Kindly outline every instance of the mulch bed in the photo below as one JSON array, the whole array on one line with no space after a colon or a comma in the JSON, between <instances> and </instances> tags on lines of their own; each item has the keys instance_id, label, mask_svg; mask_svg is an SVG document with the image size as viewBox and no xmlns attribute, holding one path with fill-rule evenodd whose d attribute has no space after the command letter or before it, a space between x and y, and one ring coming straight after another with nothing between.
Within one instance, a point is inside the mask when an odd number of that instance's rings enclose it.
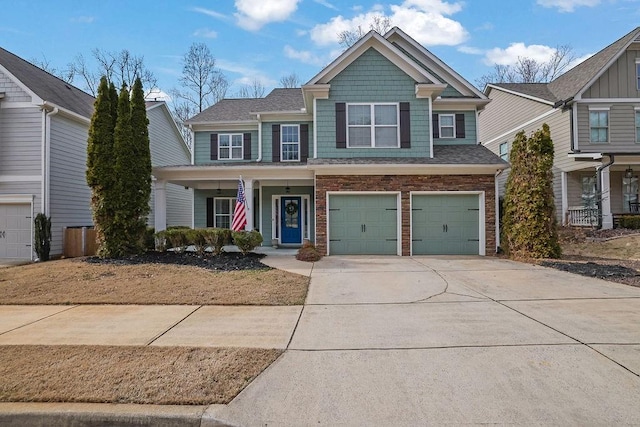
<instances>
[{"instance_id":1,"label":"mulch bed","mask_svg":"<svg viewBox=\"0 0 640 427\"><path fill-rule=\"evenodd\" d=\"M181 253L172 251L164 252L149 252L142 254L116 258L86 257L85 261L89 263L113 265L163 264L183 265L194 266L219 271L260 270L269 270L272 268L259 261L266 255L262 254L251 253L244 255L238 252L224 252L218 255L213 255L209 253L201 256L194 252L185 252Z\"/></svg>"},{"instance_id":2,"label":"mulch bed","mask_svg":"<svg viewBox=\"0 0 640 427\"><path fill-rule=\"evenodd\" d=\"M629 278L640 276L640 274L636 269L614 264L602 264L590 261L586 262L573 262L551 261L542 261L541 265L554 268L563 271L606 280Z\"/></svg>"}]
</instances>

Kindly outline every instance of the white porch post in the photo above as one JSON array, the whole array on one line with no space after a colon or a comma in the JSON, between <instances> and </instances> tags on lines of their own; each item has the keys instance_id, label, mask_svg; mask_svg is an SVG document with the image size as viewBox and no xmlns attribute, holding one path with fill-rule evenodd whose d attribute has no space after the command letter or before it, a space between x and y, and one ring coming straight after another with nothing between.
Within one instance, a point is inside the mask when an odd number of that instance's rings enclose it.
<instances>
[{"instance_id":1,"label":"white porch post","mask_svg":"<svg viewBox=\"0 0 640 427\"><path fill-rule=\"evenodd\" d=\"M155 230L156 232L161 231L166 229L166 181L162 180L155 180L154 183L154 212Z\"/></svg>"},{"instance_id":2,"label":"white porch post","mask_svg":"<svg viewBox=\"0 0 640 427\"><path fill-rule=\"evenodd\" d=\"M568 195L567 176L567 172L563 171L561 173L561 222L564 226L568 225L568 214L567 216L568 208Z\"/></svg>"},{"instance_id":3,"label":"white porch post","mask_svg":"<svg viewBox=\"0 0 640 427\"><path fill-rule=\"evenodd\" d=\"M252 231L254 222L254 215L253 196L254 198L253 189L253 183L254 183L253 179L246 179L244 183L245 196L246 202L246 218L247 222L245 230Z\"/></svg>"},{"instance_id":4,"label":"white porch post","mask_svg":"<svg viewBox=\"0 0 640 427\"><path fill-rule=\"evenodd\" d=\"M613 229L613 218L611 210L610 183L610 171L608 167L601 170L601 184L602 194L601 198L602 214L602 229Z\"/></svg>"}]
</instances>

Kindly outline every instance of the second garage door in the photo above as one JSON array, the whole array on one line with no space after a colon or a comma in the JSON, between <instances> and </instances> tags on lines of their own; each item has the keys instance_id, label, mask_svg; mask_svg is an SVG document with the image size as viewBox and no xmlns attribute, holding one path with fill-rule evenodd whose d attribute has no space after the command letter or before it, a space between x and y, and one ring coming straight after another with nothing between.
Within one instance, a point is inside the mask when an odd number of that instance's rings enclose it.
<instances>
[{"instance_id":1,"label":"second garage door","mask_svg":"<svg viewBox=\"0 0 640 427\"><path fill-rule=\"evenodd\" d=\"M395 255L398 253L398 221L397 196L393 194L368 195L330 195L328 212L329 218L329 253L333 255L349 254Z\"/></svg>"},{"instance_id":2,"label":"second garage door","mask_svg":"<svg viewBox=\"0 0 640 427\"><path fill-rule=\"evenodd\" d=\"M475 194L469 195L413 195L412 200L412 255L449 254L479 254L479 196Z\"/></svg>"}]
</instances>

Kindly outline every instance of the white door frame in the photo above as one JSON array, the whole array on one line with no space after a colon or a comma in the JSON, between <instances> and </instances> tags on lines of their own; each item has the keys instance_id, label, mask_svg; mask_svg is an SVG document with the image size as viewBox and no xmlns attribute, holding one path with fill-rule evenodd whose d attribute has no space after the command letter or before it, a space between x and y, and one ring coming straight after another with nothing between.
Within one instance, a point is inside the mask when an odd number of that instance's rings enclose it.
<instances>
[{"instance_id":1,"label":"white door frame","mask_svg":"<svg viewBox=\"0 0 640 427\"><path fill-rule=\"evenodd\" d=\"M396 255L401 256L402 254L402 220L401 191L327 191L326 194L326 241L326 256L330 255L330 220L329 216L330 210L330 195L340 195L344 196L353 195L396 195L397 216L396 220L397 226L397 251Z\"/></svg>"},{"instance_id":2,"label":"white door frame","mask_svg":"<svg viewBox=\"0 0 640 427\"><path fill-rule=\"evenodd\" d=\"M306 194L276 194L272 196L272 203L271 207L272 213L272 240L277 238L278 244L282 244L281 239L281 234L276 232L279 230L281 217L281 210L276 208L280 203L280 199L283 197L300 197L302 201L302 205L303 215L299 215L302 220L302 231L300 245L304 242L306 234L306 239L310 239L310 220L311 210L310 195ZM305 201L307 208L304 212ZM276 233L279 236L276 238Z\"/></svg>"},{"instance_id":3,"label":"white door frame","mask_svg":"<svg viewBox=\"0 0 640 427\"><path fill-rule=\"evenodd\" d=\"M485 209L485 191L410 191L410 254L413 257L413 197L423 195L447 195L451 196L460 195L478 195L479 207L479 256L486 256L486 227L485 220L486 216Z\"/></svg>"}]
</instances>

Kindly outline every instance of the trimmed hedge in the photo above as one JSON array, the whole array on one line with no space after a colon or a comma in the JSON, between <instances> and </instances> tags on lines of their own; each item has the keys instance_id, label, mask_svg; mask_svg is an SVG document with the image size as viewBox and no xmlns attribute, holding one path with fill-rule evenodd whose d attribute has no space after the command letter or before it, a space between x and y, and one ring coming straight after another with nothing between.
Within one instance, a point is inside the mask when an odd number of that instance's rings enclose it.
<instances>
[{"instance_id":1,"label":"trimmed hedge","mask_svg":"<svg viewBox=\"0 0 640 427\"><path fill-rule=\"evenodd\" d=\"M317 249L310 241L306 241L303 245L298 251L296 255L296 259L302 261L310 262L314 262L319 261L322 257L321 253Z\"/></svg>"},{"instance_id":2,"label":"trimmed hedge","mask_svg":"<svg viewBox=\"0 0 640 427\"><path fill-rule=\"evenodd\" d=\"M168 249L174 249L180 253L185 251L188 246L194 246L196 251L199 255L203 255L209 246L215 256L219 254L223 251L223 246L235 243L244 255L249 253L262 243L263 239L261 234L257 231L243 232L232 232L228 229L210 228L191 229L187 227L172 227L154 234L156 251L164 252Z\"/></svg>"},{"instance_id":3,"label":"trimmed hedge","mask_svg":"<svg viewBox=\"0 0 640 427\"><path fill-rule=\"evenodd\" d=\"M232 232L232 236L233 242L241 251L245 255L249 253L263 242L263 238L261 234L254 230L252 231L248 231Z\"/></svg>"},{"instance_id":4,"label":"trimmed hedge","mask_svg":"<svg viewBox=\"0 0 640 427\"><path fill-rule=\"evenodd\" d=\"M619 225L621 228L634 229L640 229L640 216L634 215L624 215L619 218Z\"/></svg>"}]
</instances>

